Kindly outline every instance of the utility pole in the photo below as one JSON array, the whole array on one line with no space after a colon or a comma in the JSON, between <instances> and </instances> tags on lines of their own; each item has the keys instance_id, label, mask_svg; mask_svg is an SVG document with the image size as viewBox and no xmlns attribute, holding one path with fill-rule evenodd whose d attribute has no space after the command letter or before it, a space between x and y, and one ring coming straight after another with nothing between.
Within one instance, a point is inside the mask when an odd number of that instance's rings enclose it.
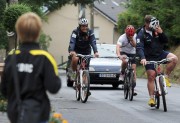
<instances>
[{"instance_id":1,"label":"utility pole","mask_svg":"<svg viewBox=\"0 0 180 123\"><path fill-rule=\"evenodd\" d=\"M94 4L93 2L90 6L90 27L93 31L94 29Z\"/></svg>"},{"instance_id":2,"label":"utility pole","mask_svg":"<svg viewBox=\"0 0 180 123\"><path fill-rule=\"evenodd\" d=\"M85 18L85 5L83 4L79 4L79 20L81 18Z\"/></svg>"}]
</instances>

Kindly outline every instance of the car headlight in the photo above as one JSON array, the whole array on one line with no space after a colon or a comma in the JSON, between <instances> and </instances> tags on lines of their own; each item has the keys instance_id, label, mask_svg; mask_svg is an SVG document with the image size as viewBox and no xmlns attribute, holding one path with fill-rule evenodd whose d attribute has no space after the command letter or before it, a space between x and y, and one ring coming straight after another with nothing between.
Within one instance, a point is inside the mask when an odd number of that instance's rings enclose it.
<instances>
[{"instance_id":1,"label":"car headlight","mask_svg":"<svg viewBox=\"0 0 180 123\"><path fill-rule=\"evenodd\" d=\"M94 67L89 67L89 71L95 71Z\"/></svg>"}]
</instances>

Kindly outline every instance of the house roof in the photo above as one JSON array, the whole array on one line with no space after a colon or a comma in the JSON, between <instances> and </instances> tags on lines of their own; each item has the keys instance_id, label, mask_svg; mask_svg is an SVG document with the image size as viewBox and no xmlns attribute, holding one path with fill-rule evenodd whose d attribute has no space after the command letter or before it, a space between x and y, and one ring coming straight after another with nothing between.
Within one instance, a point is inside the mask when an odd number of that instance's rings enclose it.
<instances>
[{"instance_id":1,"label":"house roof","mask_svg":"<svg viewBox=\"0 0 180 123\"><path fill-rule=\"evenodd\" d=\"M123 3L125 3L128 1L126 0L104 0L101 2L102 1L98 2L99 1L94 2L94 9L100 13L104 16L111 20L116 26L117 24L118 18L118 14L124 11L125 10L125 6L124 8Z\"/></svg>"}]
</instances>

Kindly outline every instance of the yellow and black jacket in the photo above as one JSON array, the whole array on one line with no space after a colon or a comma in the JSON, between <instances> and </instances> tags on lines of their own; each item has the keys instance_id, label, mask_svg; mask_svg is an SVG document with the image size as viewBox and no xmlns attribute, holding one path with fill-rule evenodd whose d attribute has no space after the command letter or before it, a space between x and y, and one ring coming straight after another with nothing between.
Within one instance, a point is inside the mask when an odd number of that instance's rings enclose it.
<instances>
[{"instance_id":1,"label":"yellow and black jacket","mask_svg":"<svg viewBox=\"0 0 180 123\"><path fill-rule=\"evenodd\" d=\"M50 107L50 102L46 93L47 90L51 93L57 93L61 87L61 80L58 75L58 70L56 62L52 56L47 52L43 50L40 49L39 44L35 43L25 43L20 45L19 50L16 50L16 58L19 82L20 86L20 95L22 100L32 98L40 102L41 102L43 115L41 118L42 121L47 121L49 117ZM17 108L17 103L14 85L13 75L12 64L11 60L12 54L9 54L5 61L5 66L4 71L2 76L2 80L0 88L2 93L8 100L8 108L7 108L9 119L10 117L11 121L16 120Z\"/></svg>"}]
</instances>

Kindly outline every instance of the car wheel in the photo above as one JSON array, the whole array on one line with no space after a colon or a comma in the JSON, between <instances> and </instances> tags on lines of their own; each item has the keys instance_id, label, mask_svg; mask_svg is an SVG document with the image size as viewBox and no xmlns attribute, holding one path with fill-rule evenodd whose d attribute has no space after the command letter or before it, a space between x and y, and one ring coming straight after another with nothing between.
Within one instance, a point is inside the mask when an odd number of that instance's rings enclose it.
<instances>
[{"instance_id":1,"label":"car wheel","mask_svg":"<svg viewBox=\"0 0 180 123\"><path fill-rule=\"evenodd\" d=\"M119 84L112 84L113 89L114 88L118 88Z\"/></svg>"}]
</instances>

